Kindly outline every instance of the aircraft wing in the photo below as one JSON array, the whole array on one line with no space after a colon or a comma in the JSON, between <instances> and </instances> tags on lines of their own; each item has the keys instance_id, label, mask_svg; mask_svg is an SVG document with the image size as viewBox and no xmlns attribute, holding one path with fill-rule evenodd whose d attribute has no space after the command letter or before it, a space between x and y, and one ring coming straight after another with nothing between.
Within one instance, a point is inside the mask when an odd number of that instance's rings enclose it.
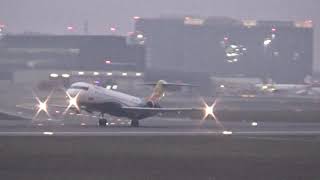
<instances>
[{"instance_id":1,"label":"aircraft wing","mask_svg":"<svg viewBox=\"0 0 320 180\"><path fill-rule=\"evenodd\" d=\"M16 105L16 107L21 109L33 111L36 110L36 106L34 104L28 103L30 104L20 104Z\"/></svg>"},{"instance_id":2,"label":"aircraft wing","mask_svg":"<svg viewBox=\"0 0 320 180\"><path fill-rule=\"evenodd\" d=\"M29 120L31 119L25 116L23 116L17 113L11 112L4 110L0 109L0 119L3 120L1 119L8 120Z\"/></svg>"},{"instance_id":3,"label":"aircraft wing","mask_svg":"<svg viewBox=\"0 0 320 180\"><path fill-rule=\"evenodd\" d=\"M202 118L205 114L205 109L203 108L159 108L141 107L123 107L122 109L129 113L139 113L153 114L157 114L162 117L171 117L190 118Z\"/></svg>"},{"instance_id":4,"label":"aircraft wing","mask_svg":"<svg viewBox=\"0 0 320 180\"><path fill-rule=\"evenodd\" d=\"M178 86L183 87L198 87L200 86L191 84L183 83L173 83L165 82L165 84L162 84L167 87L173 86L180 87ZM157 85L157 83L144 83L142 84L141 85L153 86Z\"/></svg>"},{"instance_id":5,"label":"aircraft wing","mask_svg":"<svg viewBox=\"0 0 320 180\"><path fill-rule=\"evenodd\" d=\"M38 109L37 105L33 104L29 103L31 104L23 104L17 105L15 106L22 109L31 110L36 110ZM47 105L48 109L53 109L51 108L58 109L65 109L69 106L64 105L50 104L51 105Z\"/></svg>"}]
</instances>

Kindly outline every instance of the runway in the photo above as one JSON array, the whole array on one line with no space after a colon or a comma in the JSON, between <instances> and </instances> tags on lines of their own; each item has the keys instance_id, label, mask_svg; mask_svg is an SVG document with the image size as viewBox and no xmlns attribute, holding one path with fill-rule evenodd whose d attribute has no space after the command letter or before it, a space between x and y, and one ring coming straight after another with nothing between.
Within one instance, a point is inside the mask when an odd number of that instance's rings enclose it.
<instances>
[{"instance_id":1,"label":"runway","mask_svg":"<svg viewBox=\"0 0 320 180\"><path fill-rule=\"evenodd\" d=\"M141 121L141 127L137 128L130 127L130 121L125 119L124 120L118 119L108 123L108 127L98 127L96 120L76 120L70 121L66 120L62 121L33 121L33 122L25 120L0 120L0 136L222 136L245 137L271 137L275 139L278 137L291 137L295 138L301 136L309 136L313 137L320 136L320 123L293 123L281 122L277 123L273 122L248 122L244 121L240 122L226 122L219 124L212 120L205 121L201 120L175 119L152 118Z\"/></svg>"},{"instance_id":2,"label":"runway","mask_svg":"<svg viewBox=\"0 0 320 180\"><path fill-rule=\"evenodd\" d=\"M44 116L39 120L22 119L18 120L1 118L0 123L0 176L4 179L75 179L79 180L96 179L129 179L133 180L150 179L178 179L184 180L203 179L207 180L234 179L289 179L293 180L308 179L317 179L320 175L318 168L320 164L320 124L318 116L317 106L313 104L307 106L311 111L295 114L286 112L292 106L268 104L269 109L265 109L263 103L251 104L244 102L231 102L233 109L228 112L220 113L217 121L211 118L207 120L183 118L166 118L154 117L140 121L140 128L130 127L130 121L122 118L110 118L107 127L98 127L96 115L78 115L72 114L63 119ZM19 115L33 117L33 113L15 111ZM293 108L300 108L306 106L294 104ZM241 107L240 111L236 108Z\"/></svg>"},{"instance_id":3,"label":"runway","mask_svg":"<svg viewBox=\"0 0 320 180\"><path fill-rule=\"evenodd\" d=\"M89 132L83 132L81 137L79 132L73 132L79 135L64 136L47 133L37 136L28 134L19 136L0 136L0 174L3 179L75 179L79 180L96 179L129 179L133 180L150 179L175 179L179 180L208 179L244 179L258 179L262 180L275 179L289 179L293 180L306 179L317 179L319 172L320 158L319 154L320 142L317 137L307 136L258 136L223 136L214 134L196 135L175 134L170 136L166 131L165 135L137 135L137 133L147 133L151 131L130 130L121 136L113 131L111 136L105 134L109 132L108 128L101 136L96 132L94 136L84 135Z\"/></svg>"},{"instance_id":4,"label":"runway","mask_svg":"<svg viewBox=\"0 0 320 180\"><path fill-rule=\"evenodd\" d=\"M0 132L0 136L74 136L72 137L79 136L209 136L213 135L217 136L222 135L227 136L241 137L239 136L251 138L253 137L258 138L264 138L268 137L274 140L290 140L288 136L292 137L294 136L296 137L307 136L306 139L311 136L320 136L320 131L247 131L235 132L231 131L213 132L181 132L177 131L157 132L147 131L143 132L139 131L134 131L104 132L95 132L78 131L76 132L60 131L54 132L56 131L18 131L16 132ZM285 135L286 139L280 137ZM320 141L320 137L316 140Z\"/></svg>"},{"instance_id":5,"label":"runway","mask_svg":"<svg viewBox=\"0 0 320 180\"><path fill-rule=\"evenodd\" d=\"M87 114L79 115L69 112L65 116L61 116L62 111L52 110L49 116L43 112L36 120L32 120L36 112L17 107L19 97L14 102L10 101L11 106L3 107L1 111L10 115L7 119L4 115L0 116L0 136L166 136L194 136L198 135L207 136L305 136L316 136L320 135L320 116L319 111L320 103L318 99L288 98L271 97L265 98L239 98L231 97L219 98L215 112L217 119L210 118L206 120L202 120L198 118L192 119L184 117L153 117L141 121L139 129L130 127L130 120L121 118L109 117L109 121L106 128L101 128L97 126L97 115L93 114ZM168 102L162 102L167 106L177 107L182 106L180 102L172 101L169 97ZM198 106L200 104L184 102L183 106L187 105L192 106ZM4 100L13 99L14 95L10 97L2 97ZM18 120L13 119L15 115L22 118ZM28 99L26 100L34 103L34 99ZM207 103L211 99L207 98Z\"/></svg>"}]
</instances>

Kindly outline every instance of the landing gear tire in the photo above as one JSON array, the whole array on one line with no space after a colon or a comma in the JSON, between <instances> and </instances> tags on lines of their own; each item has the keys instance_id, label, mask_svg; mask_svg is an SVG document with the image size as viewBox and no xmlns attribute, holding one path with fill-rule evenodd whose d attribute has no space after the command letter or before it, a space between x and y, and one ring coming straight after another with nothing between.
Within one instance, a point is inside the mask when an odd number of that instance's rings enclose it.
<instances>
[{"instance_id":1,"label":"landing gear tire","mask_svg":"<svg viewBox=\"0 0 320 180\"><path fill-rule=\"evenodd\" d=\"M106 127L107 121L106 119L99 119L99 126L102 127Z\"/></svg>"},{"instance_id":2,"label":"landing gear tire","mask_svg":"<svg viewBox=\"0 0 320 180\"><path fill-rule=\"evenodd\" d=\"M139 121L137 120L132 120L131 123L131 127L139 127Z\"/></svg>"}]
</instances>

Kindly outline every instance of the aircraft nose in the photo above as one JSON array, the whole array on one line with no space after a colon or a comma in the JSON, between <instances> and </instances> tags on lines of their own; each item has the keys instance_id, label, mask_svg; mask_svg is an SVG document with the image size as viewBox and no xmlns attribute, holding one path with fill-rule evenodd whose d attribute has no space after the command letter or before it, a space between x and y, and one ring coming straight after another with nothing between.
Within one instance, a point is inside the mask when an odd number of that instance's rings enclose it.
<instances>
[{"instance_id":1,"label":"aircraft nose","mask_svg":"<svg viewBox=\"0 0 320 180\"><path fill-rule=\"evenodd\" d=\"M76 89L68 89L67 92L67 94L71 96L71 97L75 97L76 95L80 93L80 90Z\"/></svg>"}]
</instances>

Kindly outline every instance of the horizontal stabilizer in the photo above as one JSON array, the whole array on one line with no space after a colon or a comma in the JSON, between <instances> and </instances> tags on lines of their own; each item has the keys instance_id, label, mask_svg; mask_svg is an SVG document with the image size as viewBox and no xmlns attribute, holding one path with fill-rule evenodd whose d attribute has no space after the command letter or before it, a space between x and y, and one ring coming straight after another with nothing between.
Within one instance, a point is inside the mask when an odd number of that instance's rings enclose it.
<instances>
[{"instance_id":1,"label":"horizontal stabilizer","mask_svg":"<svg viewBox=\"0 0 320 180\"><path fill-rule=\"evenodd\" d=\"M170 87L168 88L173 87L199 87L196 85L194 85L186 83L171 83L164 81L163 81L162 85L165 87ZM157 82L155 83L143 83L139 85L155 86L159 83Z\"/></svg>"}]
</instances>

